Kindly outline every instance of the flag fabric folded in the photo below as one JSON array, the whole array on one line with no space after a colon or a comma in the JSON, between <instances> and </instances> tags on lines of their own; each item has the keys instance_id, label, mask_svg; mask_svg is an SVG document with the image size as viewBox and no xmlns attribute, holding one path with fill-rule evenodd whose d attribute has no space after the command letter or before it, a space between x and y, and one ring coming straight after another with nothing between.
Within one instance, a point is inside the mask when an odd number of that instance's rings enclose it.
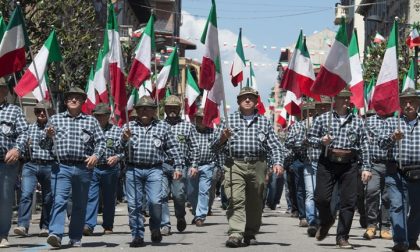
<instances>
[{"instance_id":1,"label":"flag fabric folded","mask_svg":"<svg viewBox=\"0 0 420 252\"><path fill-rule=\"evenodd\" d=\"M0 44L1 42L1 41L5 32L6 32L6 28L7 28L2 16L0 16Z\"/></svg>"},{"instance_id":2,"label":"flag fabric folded","mask_svg":"<svg viewBox=\"0 0 420 252\"><path fill-rule=\"evenodd\" d=\"M408 71L405 77L404 78L402 90L401 92L403 92L408 89L416 89L415 86L415 77L414 62L411 58L410 62L410 66Z\"/></svg>"},{"instance_id":3,"label":"flag fabric folded","mask_svg":"<svg viewBox=\"0 0 420 252\"><path fill-rule=\"evenodd\" d=\"M417 27L413 27L406 41L406 43L409 47L410 49L417 46L420 46L420 36Z\"/></svg>"},{"instance_id":4,"label":"flag fabric folded","mask_svg":"<svg viewBox=\"0 0 420 252\"><path fill-rule=\"evenodd\" d=\"M373 42L379 44L385 41L385 39L382 35L377 32L374 38Z\"/></svg>"},{"instance_id":5,"label":"flag fabric folded","mask_svg":"<svg viewBox=\"0 0 420 252\"><path fill-rule=\"evenodd\" d=\"M189 116L190 118L191 119L197 110L198 109L197 107L196 100L199 96L200 94L200 90L193 77L188 67L187 70L187 79L185 95L185 114Z\"/></svg>"},{"instance_id":6,"label":"flag fabric folded","mask_svg":"<svg viewBox=\"0 0 420 252\"><path fill-rule=\"evenodd\" d=\"M350 98L352 103L358 108L364 108L364 87L363 74L360 60L359 56L359 52L357 34L356 30L354 30L352 38L350 42L349 49L350 62L351 76L351 80L349 83L349 88L353 95Z\"/></svg>"},{"instance_id":7,"label":"flag fabric folded","mask_svg":"<svg viewBox=\"0 0 420 252\"><path fill-rule=\"evenodd\" d=\"M166 89L166 84L171 77L178 77L179 73L179 60L177 48L175 47L165 64L161 70L157 77L156 92L157 92L156 96L157 100L161 100L164 98Z\"/></svg>"},{"instance_id":8,"label":"flag fabric folded","mask_svg":"<svg viewBox=\"0 0 420 252\"><path fill-rule=\"evenodd\" d=\"M287 110L284 108L283 108L277 118L277 124L279 124L284 130L287 126Z\"/></svg>"},{"instance_id":9,"label":"flag fabric folded","mask_svg":"<svg viewBox=\"0 0 420 252\"><path fill-rule=\"evenodd\" d=\"M285 95L283 107L284 107L289 115L300 115L301 113L301 109L300 107L302 103L302 99L301 98L297 98L295 94L294 93L290 91L286 91L286 95Z\"/></svg>"},{"instance_id":10,"label":"flag fabric folded","mask_svg":"<svg viewBox=\"0 0 420 252\"><path fill-rule=\"evenodd\" d=\"M258 88L256 79L254 71L252 66L252 62L249 62L250 70L250 76L249 80L250 80L249 86L255 90L258 91ZM265 107L261 99L261 96L259 95L257 100L256 109L257 109L259 114L262 115L264 115L266 111Z\"/></svg>"},{"instance_id":11,"label":"flag fabric folded","mask_svg":"<svg viewBox=\"0 0 420 252\"><path fill-rule=\"evenodd\" d=\"M371 106L371 101L373 93L375 86L376 81L373 77L368 84L368 85L365 86L364 91L364 96L365 102L367 106L367 109L374 109Z\"/></svg>"},{"instance_id":12,"label":"flag fabric folded","mask_svg":"<svg viewBox=\"0 0 420 252\"><path fill-rule=\"evenodd\" d=\"M87 95L87 98L85 102L82 107L82 111L86 114L91 114L96 105L98 100L99 100L96 94L95 88L93 84L94 73L94 69L92 65L90 72L87 85L86 84L85 91Z\"/></svg>"},{"instance_id":13,"label":"flag fabric folded","mask_svg":"<svg viewBox=\"0 0 420 252\"><path fill-rule=\"evenodd\" d=\"M127 102L127 111L131 112L134 108L134 107L139 100L139 90L135 88L133 88Z\"/></svg>"},{"instance_id":14,"label":"flag fabric folded","mask_svg":"<svg viewBox=\"0 0 420 252\"><path fill-rule=\"evenodd\" d=\"M235 57L231 67L231 73L230 71L232 85L233 84L236 88L237 85L243 81L243 70L246 66L245 62L245 58L242 43L242 29L240 29L237 42L236 51Z\"/></svg>"},{"instance_id":15,"label":"flag fabric folded","mask_svg":"<svg viewBox=\"0 0 420 252\"><path fill-rule=\"evenodd\" d=\"M108 98L107 84L109 81L109 63L108 56L109 48L107 36L109 36L105 32L104 39L104 44L100 50L98 54L94 75L92 82L92 84L94 88L98 93L99 100L104 103L109 103Z\"/></svg>"}]
</instances>

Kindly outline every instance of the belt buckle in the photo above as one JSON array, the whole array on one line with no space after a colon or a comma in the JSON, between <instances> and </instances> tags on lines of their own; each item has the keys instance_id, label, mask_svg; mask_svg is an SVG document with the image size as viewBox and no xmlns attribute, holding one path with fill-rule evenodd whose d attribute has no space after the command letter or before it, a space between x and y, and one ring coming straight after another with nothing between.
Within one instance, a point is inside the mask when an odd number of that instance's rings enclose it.
<instances>
[{"instance_id":1,"label":"belt buckle","mask_svg":"<svg viewBox=\"0 0 420 252\"><path fill-rule=\"evenodd\" d=\"M342 157L338 157L337 159L340 163L342 161Z\"/></svg>"},{"instance_id":2,"label":"belt buckle","mask_svg":"<svg viewBox=\"0 0 420 252\"><path fill-rule=\"evenodd\" d=\"M244 162L249 162L249 158L248 157L244 157Z\"/></svg>"}]
</instances>

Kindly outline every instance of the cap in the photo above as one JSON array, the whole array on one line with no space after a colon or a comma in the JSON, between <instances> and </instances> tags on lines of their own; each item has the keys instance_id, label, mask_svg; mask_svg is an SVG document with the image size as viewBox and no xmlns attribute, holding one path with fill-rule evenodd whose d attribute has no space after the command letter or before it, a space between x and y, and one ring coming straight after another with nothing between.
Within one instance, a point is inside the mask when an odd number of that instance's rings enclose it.
<instances>
[{"instance_id":1,"label":"cap","mask_svg":"<svg viewBox=\"0 0 420 252\"><path fill-rule=\"evenodd\" d=\"M8 86L6 81L2 76L0 79L0 88L2 86L6 86L7 87Z\"/></svg>"},{"instance_id":2,"label":"cap","mask_svg":"<svg viewBox=\"0 0 420 252\"><path fill-rule=\"evenodd\" d=\"M352 96L352 94L349 90L345 88L346 89L341 90L336 96L336 97L340 97L347 98L351 96Z\"/></svg>"},{"instance_id":3,"label":"cap","mask_svg":"<svg viewBox=\"0 0 420 252\"><path fill-rule=\"evenodd\" d=\"M178 96L172 95L168 96L165 100L165 106L177 106L181 107L182 104L181 101Z\"/></svg>"},{"instance_id":4,"label":"cap","mask_svg":"<svg viewBox=\"0 0 420 252\"><path fill-rule=\"evenodd\" d=\"M78 87L74 86L73 87L69 87L71 88L66 92L64 94L64 99L66 99L68 95L76 94L78 95L82 95L84 100L86 100L87 96L87 93L86 95L85 91Z\"/></svg>"},{"instance_id":5,"label":"cap","mask_svg":"<svg viewBox=\"0 0 420 252\"><path fill-rule=\"evenodd\" d=\"M34 109L52 109L52 106L50 102L46 101L41 101L43 102L39 102L35 105Z\"/></svg>"},{"instance_id":6,"label":"cap","mask_svg":"<svg viewBox=\"0 0 420 252\"><path fill-rule=\"evenodd\" d=\"M93 115L107 115L111 114L111 110L108 104L104 103L100 103L98 104L97 104L92 112Z\"/></svg>"},{"instance_id":7,"label":"cap","mask_svg":"<svg viewBox=\"0 0 420 252\"><path fill-rule=\"evenodd\" d=\"M404 99L405 98L420 98L416 92L413 88L409 88L407 89L403 92L401 93L399 97Z\"/></svg>"},{"instance_id":8,"label":"cap","mask_svg":"<svg viewBox=\"0 0 420 252\"><path fill-rule=\"evenodd\" d=\"M237 96L238 99L239 97L244 95L249 94L253 95L257 97L259 96L258 91L257 91L254 89L250 87L246 87L242 88Z\"/></svg>"},{"instance_id":9,"label":"cap","mask_svg":"<svg viewBox=\"0 0 420 252\"><path fill-rule=\"evenodd\" d=\"M203 108L199 108L195 113L194 116L197 117L204 117L204 112Z\"/></svg>"},{"instance_id":10,"label":"cap","mask_svg":"<svg viewBox=\"0 0 420 252\"><path fill-rule=\"evenodd\" d=\"M134 108L145 107L152 107L156 108L157 106L154 100L149 96L142 96L139 100L134 107Z\"/></svg>"}]
</instances>

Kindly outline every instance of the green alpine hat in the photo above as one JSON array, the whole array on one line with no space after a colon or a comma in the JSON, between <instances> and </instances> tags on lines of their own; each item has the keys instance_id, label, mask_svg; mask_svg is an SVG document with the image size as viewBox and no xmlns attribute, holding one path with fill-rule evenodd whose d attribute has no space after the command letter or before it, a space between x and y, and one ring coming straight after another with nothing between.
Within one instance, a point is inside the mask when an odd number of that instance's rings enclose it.
<instances>
[{"instance_id":1,"label":"green alpine hat","mask_svg":"<svg viewBox=\"0 0 420 252\"><path fill-rule=\"evenodd\" d=\"M165 106L176 106L181 107L182 103L179 97L175 95L172 95L168 96L165 100Z\"/></svg>"},{"instance_id":2,"label":"green alpine hat","mask_svg":"<svg viewBox=\"0 0 420 252\"><path fill-rule=\"evenodd\" d=\"M157 105L153 99L149 96L142 96L139 100L134 107L134 108L147 107L151 107L156 108L157 106Z\"/></svg>"},{"instance_id":3,"label":"green alpine hat","mask_svg":"<svg viewBox=\"0 0 420 252\"><path fill-rule=\"evenodd\" d=\"M92 112L93 115L109 115L111 114L111 110L108 104L104 103L100 103L98 104L97 104Z\"/></svg>"},{"instance_id":4,"label":"green alpine hat","mask_svg":"<svg viewBox=\"0 0 420 252\"><path fill-rule=\"evenodd\" d=\"M258 91L257 91L254 89L250 87L243 87L240 91L240 92L237 96L238 99L241 96L248 94L255 95L253 96L257 97L259 96Z\"/></svg>"},{"instance_id":5,"label":"green alpine hat","mask_svg":"<svg viewBox=\"0 0 420 252\"><path fill-rule=\"evenodd\" d=\"M404 92L401 93L399 97L400 99L409 98L415 98L419 99L420 98L416 92L417 91L411 88L406 89Z\"/></svg>"},{"instance_id":6,"label":"green alpine hat","mask_svg":"<svg viewBox=\"0 0 420 252\"><path fill-rule=\"evenodd\" d=\"M66 101L67 97L68 96L74 94L81 95L85 101L87 98L87 93L86 95L85 91L78 87L74 86L72 87L68 90L68 91L64 93L64 98Z\"/></svg>"}]
</instances>

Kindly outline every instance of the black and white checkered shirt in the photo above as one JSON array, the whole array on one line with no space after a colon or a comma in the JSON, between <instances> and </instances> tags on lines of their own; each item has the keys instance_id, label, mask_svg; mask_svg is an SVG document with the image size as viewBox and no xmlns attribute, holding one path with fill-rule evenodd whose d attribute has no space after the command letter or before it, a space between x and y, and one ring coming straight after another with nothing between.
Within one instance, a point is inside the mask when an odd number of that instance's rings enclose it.
<instances>
[{"instance_id":1,"label":"black and white checkered shirt","mask_svg":"<svg viewBox=\"0 0 420 252\"><path fill-rule=\"evenodd\" d=\"M28 126L28 130L26 134L28 134L28 145L26 149L25 147L25 157L31 160L39 160L50 161L54 160L51 150L46 150L45 148L41 147L44 143L43 142L46 138L45 128L46 124L42 125L36 122Z\"/></svg>"},{"instance_id":2,"label":"black and white checkered shirt","mask_svg":"<svg viewBox=\"0 0 420 252\"><path fill-rule=\"evenodd\" d=\"M126 153L127 162L130 163L140 165L142 164L149 165L161 164L165 161L167 157L174 160L174 166L176 170L180 170L184 168L184 161L176 137L171 130L170 125L163 121L154 120L150 125L146 126L137 121L133 121L129 122L129 127L131 131L130 145L131 145L131 160L127 160L130 158ZM124 148L128 151L128 141L120 140ZM125 124L123 128L127 129L127 124Z\"/></svg>"},{"instance_id":3,"label":"black and white checkered shirt","mask_svg":"<svg viewBox=\"0 0 420 252\"><path fill-rule=\"evenodd\" d=\"M414 126L410 125L408 120L405 116L401 116L400 122L401 130L404 134L401 145L401 162L402 166L413 165L420 165L420 130L419 119L417 116ZM392 134L398 129L398 118L391 117L386 119L382 129L381 135L379 139L379 147L386 150L390 150L391 160L393 162L399 162L399 143L391 139Z\"/></svg>"},{"instance_id":4,"label":"black and white checkered shirt","mask_svg":"<svg viewBox=\"0 0 420 252\"><path fill-rule=\"evenodd\" d=\"M278 137L275 133L270 121L265 117L256 113L249 124L247 121L238 110L234 113L229 115L229 126L232 131L232 137L222 145L220 143L221 130L226 128L225 123L222 124L218 131L216 140L212 144L213 150L218 151L222 150L229 157L229 146L228 142L230 142L231 153L233 158L246 158L244 157L252 158L256 157L265 158L269 155L271 157L274 165L278 164L283 165L284 158L283 154L284 152L284 148Z\"/></svg>"},{"instance_id":5,"label":"black and white checkered shirt","mask_svg":"<svg viewBox=\"0 0 420 252\"><path fill-rule=\"evenodd\" d=\"M28 135L24 134L28 129L28 125L23 114L21 109L17 106L8 103L0 104L0 160L4 160L5 155L9 150L13 148L17 148L21 153L24 152L25 147L28 139Z\"/></svg>"},{"instance_id":6,"label":"black and white checkered shirt","mask_svg":"<svg viewBox=\"0 0 420 252\"><path fill-rule=\"evenodd\" d=\"M211 148L211 143L215 141L216 137L216 132L214 129L208 128L201 130L197 128L196 127L195 136L196 138L198 143L199 155L199 165L208 164L213 162L217 165L219 165L218 156Z\"/></svg>"},{"instance_id":7,"label":"black and white checkered shirt","mask_svg":"<svg viewBox=\"0 0 420 252\"><path fill-rule=\"evenodd\" d=\"M106 164L108 158L114 156L118 156L120 160L122 160L124 156L124 150L121 145L121 138L122 130L118 126L110 124L107 124L105 128L102 128L105 138L105 154L101 156L100 160L99 160L98 164Z\"/></svg>"},{"instance_id":8,"label":"black and white checkered shirt","mask_svg":"<svg viewBox=\"0 0 420 252\"><path fill-rule=\"evenodd\" d=\"M57 147L57 154L55 149L52 144L52 140L47 138L50 144L46 144L48 149L52 150L54 156L58 155L61 161L83 161L89 156L94 155L98 157L98 159L105 153L105 138L102 130L97 120L92 116L81 113L77 116L73 118L66 110L65 112L53 115L48 123L50 125L55 129L55 134L54 143Z\"/></svg>"},{"instance_id":9,"label":"black and white checkered shirt","mask_svg":"<svg viewBox=\"0 0 420 252\"><path fill-rule=\"evenodd\" d=\"M308 133L309 143L315 148L322 148L323 146L321 140L322 137L328 134L333 138L329 148L352 150L362 154L362 170L370 170L371 166L369 152L369 145L366 130L361 119L350 113L345 118L344 122L341 124L340 118L334 110L331 125L331 132L328 126L331 112L325 113L316 118L312 127Z\"/></svg>"},{"instance_id":10,"label":"black and white checkered shirt","mask_svg":"<svg viewBox=\"0 0 420 252\"><path fill-rule=\"evenodd\" d=\"M285 141L285 147L290 150L293 151L294 157L295 158L302 160L300 161L304 161L308 160L307 153L307 147L308 147L304 142L307 137L306 126L306 121L299 121L290 126Z\"/></svg>"},{"instance_id":11,"label":"black and white checkered shirt","mask_svg":"<svg viewBox=\"0 0 420 252\"><path fill-rule=\"evenodd\" d=\"M164 121L169 124L172 132L177 139L179 148L184 159L186 165L189 165L193 167L197 167L198 163L199 155L198 143L197 143L195 127L191 123L181 119L174 124L172 124L167 120Z\"/></svg>"},{"instance_id":12,"label":"black and white checkered shirt","mask_svg":"<svg viewBox=\"0 0 420 252\"><path fill-rule=\"evenodd\" d=\"M383 149L379 148L378 142L381 135L381 131L383 128L386 118L378 116L379 115L373 115L369 117L368 117L365 124L369 137L369 145L370 157L372 162L386 162L388 159L388 151Z\"/></svg>"}]
</instances>

